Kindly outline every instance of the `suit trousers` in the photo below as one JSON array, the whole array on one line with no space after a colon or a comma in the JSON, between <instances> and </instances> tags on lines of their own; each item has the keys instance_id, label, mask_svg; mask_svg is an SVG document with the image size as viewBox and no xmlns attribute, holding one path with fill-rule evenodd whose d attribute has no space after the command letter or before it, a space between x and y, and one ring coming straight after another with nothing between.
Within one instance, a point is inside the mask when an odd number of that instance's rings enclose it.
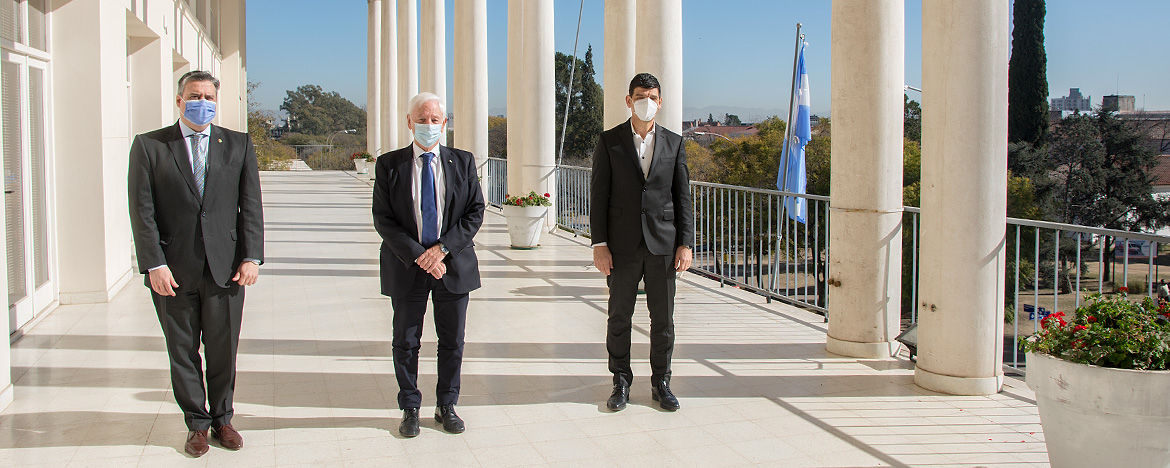
<instances>
[{"instance_id":1,"label":"suit trousers","mask_svg":"<svg viewBox=\"0 0 1170 468\"><path fill-rule=\"evenodd\" d=\"M165 339L170 360L170 371L173 391L189 430L204 430L229 424L234 413L233 402L236 372L236 361L241 325L245 289L234 282L227 289L215 283L210 271L206 268L198 284L180 284L174 296L162 296L152 291L152 297ZM199 354L200 341L203 345L206 362L206 375Z\"/></svg>"},{"instance_id":2,"label":"suit trousers","mask_svg":"<svg viewBox=\"0 0 1170 468\"><path fill-rule=\"evenodd\" d=\"M676 285L676 273L673 267L673 255L653 255L643 241L634 254L613 254L613 267L607 280L610 290L608 305L608 331L606 343L609 356L609 368L616 384L623 378L627 384L634 382L631 366L631 321L637 297L639 281L644 281L647 305L650 319L650 361L652 373L652 382L657 382L671 375L670 365L675 339L673 314Z\"/></svg>"},{"instance_id":3,"label":"suit trousers","mask_svg":"<svg viewBox=\"0 0 1170 468\"><path fill-rule=\"evenodd\" d=\"M398 401L400 408L421 408L422 395L417 386L418 362L425 313L429 295L434 311L434 321L438 340L437 355L437 380L436 393L438 406L456 404L459 396L461 367L465 334L466 310L469 300L469 293L456 294L447 290L442 281L437 279L416 267L417 271L411 291L405 297L391 298L393 310L393 339L392 344L395 375L399 386Z\"/></svg>"}]
</instances>

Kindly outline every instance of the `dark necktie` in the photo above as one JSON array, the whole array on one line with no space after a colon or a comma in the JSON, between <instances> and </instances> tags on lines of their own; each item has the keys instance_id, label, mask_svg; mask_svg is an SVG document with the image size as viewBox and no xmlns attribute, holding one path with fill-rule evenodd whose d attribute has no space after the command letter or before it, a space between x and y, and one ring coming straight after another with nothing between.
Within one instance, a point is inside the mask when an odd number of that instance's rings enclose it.
<instances>
[{"instance_id":1,"label":"dark necktie","mask_svg":"<svg viewBox=\"0 0 1170 468\"><path fill-rule=\"evenodd\" d=\"M192 140L191 145L192 155L193 153L192 164L193 174L198 191L201 197L204 196L205 186L206 166L206 152L200 144L204 135L199 133L195 133L191 135Z\"/></svg>"},{"instance_id":2,"label":"dark necktie","mask_svg":"<svg viewBox=\"0 0 1170 468\"><path fill-rule=\"evenodd\" d=\"M422 223L420 243L425 247L430 247L438 242L438 222L436 202L436 193L434 171L431 163L435 157L434 153L427 152L422 155L423 159L423 166L421 172L421 187L420 202Z\"/></svg>"}]
</instances>

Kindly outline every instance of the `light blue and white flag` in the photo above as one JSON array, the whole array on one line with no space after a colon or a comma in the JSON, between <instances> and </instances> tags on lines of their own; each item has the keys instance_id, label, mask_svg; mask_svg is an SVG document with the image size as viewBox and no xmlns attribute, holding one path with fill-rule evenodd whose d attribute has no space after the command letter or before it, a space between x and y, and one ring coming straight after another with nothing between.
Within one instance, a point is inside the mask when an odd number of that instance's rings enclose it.
<instances>
[{"instance_id":1,"label":"light blue and white flag","mask_svg":"<svg viewBox=\"0 0 1170 468\"><path fill-rule=\"evenodd\" d=\"M807 177L805 159L805 147L811 138L810 113L810 97L804 50L806 43L801 46L798 63L799 86L795 89L796 116L791 124L793 129L791 141L786 142L787 160L787 170L781 170L777 179L777 189L784 191L802 194L806 194ZM807 199L799 197L785 196L785 209L791 219L803 223L807 222Z\"/></svg>"}]
</instances>

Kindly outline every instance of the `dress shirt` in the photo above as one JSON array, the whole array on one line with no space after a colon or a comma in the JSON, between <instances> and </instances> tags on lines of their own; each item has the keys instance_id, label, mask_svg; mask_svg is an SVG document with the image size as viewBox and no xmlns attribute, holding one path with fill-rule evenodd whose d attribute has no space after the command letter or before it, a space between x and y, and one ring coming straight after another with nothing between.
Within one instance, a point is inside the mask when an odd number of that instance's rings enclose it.
<instances>
[{"instance_id":1,"label":"dress shirt","mask_svg":"<svg viewBox=\"0 0 1170 468\"><path fill-rule=\"evenodd\" d=\"M418 227L418 239L422 238L422 216L420 200L422 185L421 186L422 166L424 161L423 154L431 151L435 156L431 162L434 176L438 227L436 231L441 237L445 204L445 177L442 163L441 144L437 144L429 151L420 147L416 142L412 142L412 148L415 156L412 167L412 192L415 220Z\"/></svg>"},{"instance_id":2,"label":"dress shirt","mask_svg":"<svg viewBox=\"0 0 1170 468\"><path fill-rule=\"evenodd\" d=\"M654 153L655 133L655 127L652 123L649 130L644 138L640 136L634 128L631 119L631 129L633 133L634 145L637 151L642 172L647 179L653 158Z\"/></svg>"}]
</instances>

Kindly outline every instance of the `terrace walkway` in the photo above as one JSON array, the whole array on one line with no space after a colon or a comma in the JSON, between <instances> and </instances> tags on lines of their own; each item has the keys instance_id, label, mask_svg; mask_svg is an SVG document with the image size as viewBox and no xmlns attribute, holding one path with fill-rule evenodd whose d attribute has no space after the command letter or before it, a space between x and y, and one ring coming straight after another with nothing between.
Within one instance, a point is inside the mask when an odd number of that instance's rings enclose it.
<instances>
[{"instance_id":1,"label":"terrace walkway","mask_svg":"<svg viewBox=\"0 0 1170 468\"><path fill-rule=\"evenodd\" d=\"M200 460L181 453L186 431L171 394L162 336L146 289L136 279L108 304L61 306L13 346L16 401L0 415L0 466L145 466L347 467L548 466L767 466L771 467L944 466L1048 466L1033 396L1020 380L1010 379L1003 393L986 398L937 395L914 386L912 364L906 360L861 360L830 355L824 350L825 326L821 317L689 274L681 276L677 301L677 335L673 385L683 407L677 414L660 411L650 398L646 313L635 322L635 381L630 408L612 415L603 406L611 388L604 347L606 289L601 275L589 267L591 256L585 240L562 234L545 235L539 251L510 250L503 218L490 209L477 240L485 286L471 295L460 412L470 429L462 435L445 434L429 416L418 439L404 440L397 436L396 386L390 360L391 302L378 294L378 236L371 227L369 177L329 171L263 173L268 244L260 283L248 291L239 358L235 425L245 435L245 449L232 453L215 446ZM434 388L434 334L426 329L419 387ZM424 390L424 415L430 415L433 396Z\"/></svg>"}]
</instances>

